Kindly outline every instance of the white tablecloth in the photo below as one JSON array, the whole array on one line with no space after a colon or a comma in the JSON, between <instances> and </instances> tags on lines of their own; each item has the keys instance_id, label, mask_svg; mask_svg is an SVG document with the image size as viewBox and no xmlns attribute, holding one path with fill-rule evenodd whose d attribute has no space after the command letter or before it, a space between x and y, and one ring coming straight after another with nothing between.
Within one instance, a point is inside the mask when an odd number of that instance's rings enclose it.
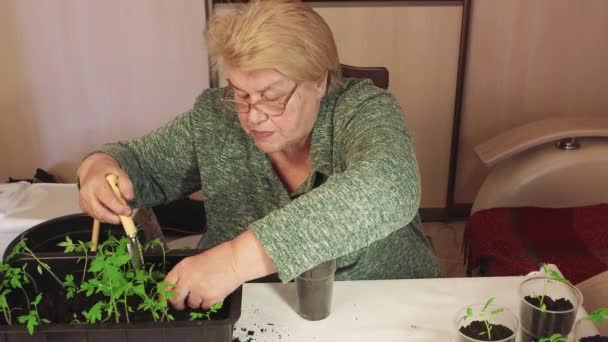
<instances>
[{"instance_id":1,"label":"white tablecloth","mask_svg":"<svg viewBox=\"0 0 608 342\"><path fill-rule=\"evenodd\" d=\"M467 305L485 302L489 297L495 297L495 303L510 309L519 317L519 308L518 285L526 277L494 277L490 278L457 278L335 282L332 314L323 321L306 321L295 312L296 297L294 284L245 284L243 290L243 306L241 318L237 323L234 336L242 342L303 341L334 342L338 341L359 342L450 341L455 333L453 322L457 310ZM579 317L586 315L583 308L578 313Z\"/></svg>"},{"instance_id":2,"label":"white tablecloth","mask_svg":"<svg viewBox=\"0 0 608 342\"><path fill-rule=\"evenodd\" d=\"M0 184L0 260L7 245L22 232L33 226L50 219L62 216L81 212L78 203L78 190L75 184L61 184L41 183L31 184L25 182L21 183Z\"/></svg>"}]
</instances>

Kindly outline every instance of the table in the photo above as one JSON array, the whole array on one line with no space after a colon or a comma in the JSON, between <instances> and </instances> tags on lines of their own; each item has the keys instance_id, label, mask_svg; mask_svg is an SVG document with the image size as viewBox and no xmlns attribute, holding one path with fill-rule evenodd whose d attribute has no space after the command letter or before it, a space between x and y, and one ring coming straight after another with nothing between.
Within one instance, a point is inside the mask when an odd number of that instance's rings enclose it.
<instances>
[{"instance_id":1,"label":"table","mask_svg":"<svg viewBox=\"0 0 608 342\"><path fill-rule=\"evenodd\" d=\"M243 288L242 315L235 328L234 337L242 342L305 341L392 342L414 341L427 342L450 341L455 334L454 323L455 313L462 307L472 304L482 303L491 297L495 297L494 303L506 307L519 316L519 297L517 292L519 284L525 277L456 278L355 281L334 282L332 314L323 321L305 321L295 311L295 285L275 283L246 283ZM579 318L585 316L586 313L582 307L578 314Z\"/></svg>"},{"instance_id":2,"label":"table","mask_svg":"<svg viewBox=\"0 0 608 342\"><path fill-rule=\"evenodd\" d=\"M489 277L485 278L460 278L414 279L371 281L347 281L335 283L332 313L326 320L313 322L302 319L295 311L296 298L294 284L266 283L248 283L243 286L242 315L235 327L235 338L242 342L305 341L346 341L350 342L365 341L388 342L395 341L449 341L455 332L453 324L456 311L463 306L484 302L491 297L495 297L495 303L511 310L518 316L519 308L518 285L526 277ZM75 184L33 184L27 190L26 196L21 198L20 209L0 215L0 256L6 246L16 236L27 228L55 217L81 212L78 206L78 191ZM578 313L579 318L587 314L583 308Z\"/></svg>"},{"instance_id":3,"label":"table","mask_svg":"<svg viewBox=\"0 0 608 342\"><path fill-rule=\"evenodd\" d=\"M8 208L8 210L0 210L0 258L1 260L5 249L10 242L22 232L33 226L56 217L82 212L78 203L78 190L75 184L66 184L40 183L30 184L26 182L18 183L0 184L0 200L7 200L0 203L0 208ZM15 202L11 204L8 200Z\"/></svg>"}]
</instances>

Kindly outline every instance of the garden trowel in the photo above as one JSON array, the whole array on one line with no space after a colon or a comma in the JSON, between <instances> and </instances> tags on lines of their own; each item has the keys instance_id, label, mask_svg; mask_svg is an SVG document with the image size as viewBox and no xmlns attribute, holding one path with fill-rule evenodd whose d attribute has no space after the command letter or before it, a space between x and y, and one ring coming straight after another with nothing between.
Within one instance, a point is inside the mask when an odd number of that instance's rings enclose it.
<instances>
[{"instance_id":1,"label":"garden trowel","mask_svg":"<svg viewBox=\"0 0 608 342\"><path fill-rule=\"evenodd\" d=\"M119 215L119 217L126 234L130 240L127 246L131 257L132 264L135 269L139 269L142 267L143 261L142 247L137 236L137 229L132 218L128 216ZM118 187L118 179L116 175L108 174L106 179L118 200L123 204L127 205Z\"/></svg>"}]
</instances>

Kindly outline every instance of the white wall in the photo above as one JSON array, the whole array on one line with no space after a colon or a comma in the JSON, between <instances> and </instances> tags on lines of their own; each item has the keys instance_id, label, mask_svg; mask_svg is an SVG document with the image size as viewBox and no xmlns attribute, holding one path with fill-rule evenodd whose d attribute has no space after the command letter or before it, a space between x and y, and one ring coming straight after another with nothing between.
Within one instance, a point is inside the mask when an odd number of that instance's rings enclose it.
<instances>
[{"instance_id":1,"label":"white wall","mask_svg":"<svg viewBox=\"0 0 608 342\"><path fill-rule=\"evenodd\" d=\"M202 32L205 22L204 0L167 1L163 0L95 1L65 0L1 0L0 8L0 181L4 181L9 177L31 178L37 166L46 169L66 180L75 180L74 173L82 156L92 149L104 143L139 135L159 126L191 107L197 95L208 86L208 67Z\"/></svg>"}]
</instances>

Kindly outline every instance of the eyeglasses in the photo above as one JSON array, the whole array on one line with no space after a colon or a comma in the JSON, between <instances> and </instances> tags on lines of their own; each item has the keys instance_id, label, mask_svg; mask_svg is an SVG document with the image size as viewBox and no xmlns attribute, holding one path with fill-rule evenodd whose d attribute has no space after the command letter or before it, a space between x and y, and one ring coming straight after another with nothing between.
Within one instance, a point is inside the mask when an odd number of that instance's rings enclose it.
<instances>
[{"instance_id":1,"label":"eyeglasses","mask_svg":"<svg viewBox=\"0 0 608 342\"><path fill-rule=\"evenodd\" d=\"M263 98L255 103L251 104L243 101L235 100L234 95L234 88L228 79L229 86L224 87L224 92L221 101L225 107L238 113L249 113L252 107L253 107L257 110L269 116L273 116L273 117L282 115L285 111L287 104L298 86L297 82L283 101L271 101L263 99Z\"/></svg>"}]
</instances>

